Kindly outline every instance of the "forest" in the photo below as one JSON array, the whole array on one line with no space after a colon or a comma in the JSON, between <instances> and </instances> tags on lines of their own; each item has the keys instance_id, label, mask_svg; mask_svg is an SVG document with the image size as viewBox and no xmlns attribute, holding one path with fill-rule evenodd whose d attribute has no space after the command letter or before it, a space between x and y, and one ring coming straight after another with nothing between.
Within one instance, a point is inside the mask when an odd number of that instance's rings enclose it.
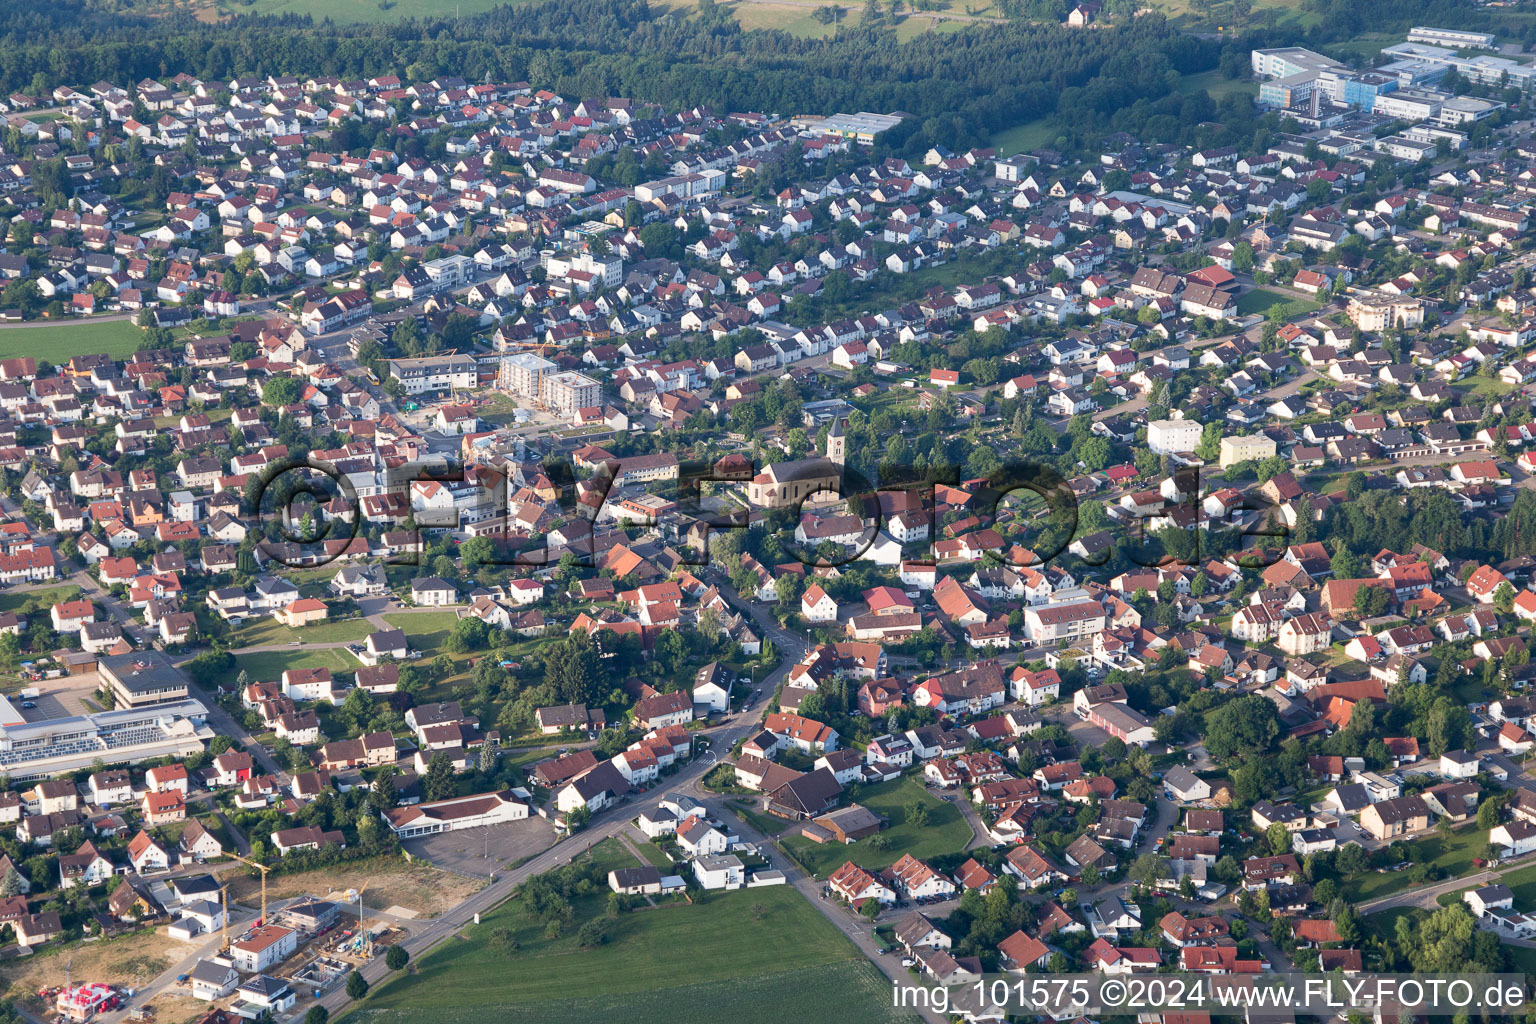
<instances>
[{"instance_id":1,"label":"forest","mask_svg":"<svg viewBox=\"0 0 1536 1024\"><path fill-rule=\"evenodd\" d=\"M130 3L104 7L82 0L47 5L13 3L0 6L1 90L45 94L58 84L127 83L188 73L210 81L276 73L364 78L393 73L418 82L452 74L473 82L528 80L571 97L623 95L677 109L697 105L788 114L867 110L913 114L883 142L894 152L918 151L936 143L958 148L984 144L998 130L1047 117L1064 126L1109 125L1112 116L1167 98L1168 106L1155 112L1189 123L1212 116L1210 108L1173 95L1182 76L1216 68L1236 73L1251 39L1218 42L1179 31L1157 14L1087 32L1020 19L897 41L892 20L843 28L827 39L803 39L778 31L745 30L710 0L702 0L696 13L629 0L558 0L503 7L462 19L405 20L392 24L340 25L299 16L250 16L210 26L185 12L162 16L140 15ZM1252 32L1254 44L1322 43L1347 37L1351 26L1369 23L1373 29L1463 7L1462 0L1403 3L1384 0L1309 0L1329 15L1304 35L1292 27Z\"/></svg>"}]
</instances>

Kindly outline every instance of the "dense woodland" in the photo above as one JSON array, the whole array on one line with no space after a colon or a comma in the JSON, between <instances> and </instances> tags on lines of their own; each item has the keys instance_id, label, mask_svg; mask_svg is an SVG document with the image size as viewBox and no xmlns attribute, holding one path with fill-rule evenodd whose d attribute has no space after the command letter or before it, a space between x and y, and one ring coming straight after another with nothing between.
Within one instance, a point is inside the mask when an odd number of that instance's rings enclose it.
<instances>
[{"instance_id":1,"label":"dense woodland","mask_svg":"<svg viewBox=\"0 0 1536 1024\"><path fill-rule=\"evenodd\" d=\"M546 0L459 19L406 20L388 25L337 25L297 16L242 16L235 24L208 25L184 14L148 17L126 3L113 7L68 0L45 6L15 2L0 5L0 43L8 57L0 69L0 90L43 94L60 84L82 86L100 80L122 83L186 72L211 81L277 73L363 77L394 73L419 81L446 74L473 80L527 80L570 96L625 95L677 108L705 104L719 109L811 113L860 110L905 111L915 115L883 141L895 151L912 151L937 143L957 147L983 144L999 129L1048 117L1063 126L1064 141L1075 142L1080 131L1142 126L1155 117L1167 119L1157 137L1240 111L1218 110L1203 94L1177 95L1180 77L1219 67L1234 76L1245 71L1248 44L1342 41L1367 24L1373 31L1438 15L1464 23L1473 15L1461 0L1403 3L1392 0L1307 0L1326 15L1314 29L1260 28L1225 44L1179 31L1155 14L1089 33L1020 19L897 42L892 22L877 17L825 39L802 39L783 32L745 31L710 0L691 15L633 0Z\"/></svg>"}]
</instances>

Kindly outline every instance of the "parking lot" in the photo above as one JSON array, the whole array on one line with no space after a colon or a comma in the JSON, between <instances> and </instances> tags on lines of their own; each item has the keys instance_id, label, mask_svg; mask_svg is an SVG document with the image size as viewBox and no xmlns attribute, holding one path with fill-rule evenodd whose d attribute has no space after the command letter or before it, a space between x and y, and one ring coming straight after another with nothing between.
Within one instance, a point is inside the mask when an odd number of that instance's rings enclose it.
<instances>
[{"instance_id":1,"label":"parking lot","mask_svg":"<svg viewBox=\"0 0 1536 1024\"><path fill-rule=\"evenodd\" d=\"M25 699L15 695L10 698L17 711L30 723L38 722L84 714L94 710L84 702L92 697L100 685L99 677L94 671L78 675L45 680L27 684L41 691L37 697ZM27 708L22 705L31 702L36 707Z\"/></svg>"},{"instance_id":2,"label":"parking lot","mask_svg":"<svg viewBox=\"0 0 1536 1024\"><path fill-rule=\"evenodd\" d=\"M534 816L526 820L482 828L469 829L405 840L402 845L412 857L423 859L441 868L463 875L484 877L543 851L555 843L556 835L553 827L545 818Z\"/></svg>"}]
</instances>

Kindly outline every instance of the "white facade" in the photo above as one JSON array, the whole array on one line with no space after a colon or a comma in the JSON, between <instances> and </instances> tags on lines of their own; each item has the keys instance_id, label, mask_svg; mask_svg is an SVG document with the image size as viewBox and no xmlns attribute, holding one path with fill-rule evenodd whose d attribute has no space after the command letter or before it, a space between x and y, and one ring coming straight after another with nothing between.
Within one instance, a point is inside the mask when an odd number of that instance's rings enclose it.
<instances>
[{"instance_id":1,"label":"white facade","mask_svg":"<svg viewBox=\"0 0 1536 1024\"><path fill-rule=\"evenodd\" d=\"M1170 454L1193 451L1200 441L1203 431L1203 425L1194 420L1170 420L1155 420L1147 426L1147 446L1154 452L1160 454Z\"/></svg>"}]
</instances>

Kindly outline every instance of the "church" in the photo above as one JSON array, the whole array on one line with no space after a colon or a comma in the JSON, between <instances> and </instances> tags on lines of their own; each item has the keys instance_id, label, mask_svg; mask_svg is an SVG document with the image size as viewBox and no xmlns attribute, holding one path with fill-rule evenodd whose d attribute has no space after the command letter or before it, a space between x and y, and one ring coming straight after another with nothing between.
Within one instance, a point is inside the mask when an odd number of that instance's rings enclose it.
<instances>
[{"instance_id":1,"label":"church","mask_svg":"<svg viewBox=\"0 0 1536 1024\"><path fill-rule=\"evenodd\" d=\"M841 494L846 441L842 420L834 417L828 431L825 456L775 463L753 477L748 487L749 504L759 508L774 509L795 507L808 497L822 491Z\"/></svg>"}]
</instances>

